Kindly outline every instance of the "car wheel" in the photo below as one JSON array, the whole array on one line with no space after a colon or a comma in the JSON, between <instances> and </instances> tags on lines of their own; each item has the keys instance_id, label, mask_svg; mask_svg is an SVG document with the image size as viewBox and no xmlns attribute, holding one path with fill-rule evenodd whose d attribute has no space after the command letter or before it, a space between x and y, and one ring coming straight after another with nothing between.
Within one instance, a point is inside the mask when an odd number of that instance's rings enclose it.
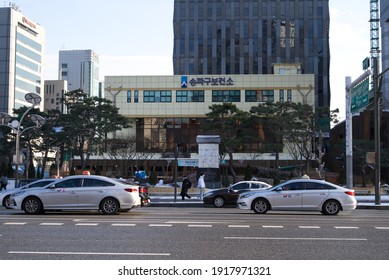
<instances>
[{"instance_id":1,"label":"car wheel","mask_svg":"<svg viewBox=\"0 0 389 280\"><path fill-rule=\"evenodd\" d=\"M38 198L34 197L27 197L23 202L22 206L26 214L38 214L42 212L43 210L42 204L40 200Z\"/></svg>"},{"instance_id":2,"label":"car wheel","mask_svg":"<svg viewBox=\"0 0 389 280\"><path fill-rule=\"evenodd\" d=\"M255 199L252 205L252 209L255 213L260 214L264 214L269 210L270 206L268 201L267 200L262 198Z\"/></svg>"},{"instance_id":3,"label":"car wheel","mask_svg":"<svg viewBox=\"0 0 389 280\"><path fill-rule=\"evenodd\" d=\"M5 196L3 202L3 206L8 209L11 209L10 204L10 195L6 195L8 196Z\"/></svg>"},{"instance_id":4,"label":"car wheel","mask_svg":"<svg viewBox=\"0 0 389 280\"><path fill-rule=\"evenodd\" d=\"M328 200L323 204L323 208L322 210L323 214L328 215L337 215L339 212L341 207L339 202L335 200Z\"/></svg>"},{"instance_id":5,"label":"car wheel","mask_svg":"<svg viewBox=\"0 0 389 280\"><path fill-rule=\"evenodd\" d=\"M104 214L114 214L118 213L119 209L119 204L117 200L113 198L105 198L101 203L101 209Z\"/></svg>"},{"instance_id":6,"label":"car wheel","mask_svg":"<svg viewBox=\"0 0 389 280\"><path fill-rule=\"evenodd\" d=\"M224 207L225 203L225 201L223 197L218 196L214 198L213 203L215 207L219 208Z\"/></svg>"}]
</instances>

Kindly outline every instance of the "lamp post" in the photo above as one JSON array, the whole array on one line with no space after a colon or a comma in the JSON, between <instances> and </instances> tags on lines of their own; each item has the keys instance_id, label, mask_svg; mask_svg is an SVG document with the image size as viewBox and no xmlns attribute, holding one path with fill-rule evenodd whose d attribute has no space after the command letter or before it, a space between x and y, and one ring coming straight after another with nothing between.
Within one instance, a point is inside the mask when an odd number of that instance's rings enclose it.
<instances>
[{"instance_id":1,"label":"lamp post","mask_svg":"<svg viewBox=\"0 0 389 280\"><path fill-rule=\"evenodd\" d=\"M113 99L113 106L116 107L116 97L122 90L122 85L119 85L118 89L117 91L113 93L111 90L111 85L108 85L107 90L108 88L108 92L112 95ZM113 132L113 137L116 138L116 131Z\"/></svg>"},{"instance_id":2,"label":"lamp post","mask_svg":"<svg viewBox=\"0 0 389 280\"><path fill-rule=\"evenodd\" d=\"M35 122L35 126L33 126L22 129L21 125L24 119L31 110L37 105L41 103L41 98L38 94L32 93L27 93L25 96L26 101L33 105L27 109L24 113L19 121L11 116L7 113L0 113L0 125L6 126L12 128L16 133L16 147L15 160L16 164L15 189L18 185L18 177L20 158L20 140L21 134L30 129L42 126L45 122L45 120L42 116L34 114L30 116L31 121Z\"/></svg>"}]
</instances>

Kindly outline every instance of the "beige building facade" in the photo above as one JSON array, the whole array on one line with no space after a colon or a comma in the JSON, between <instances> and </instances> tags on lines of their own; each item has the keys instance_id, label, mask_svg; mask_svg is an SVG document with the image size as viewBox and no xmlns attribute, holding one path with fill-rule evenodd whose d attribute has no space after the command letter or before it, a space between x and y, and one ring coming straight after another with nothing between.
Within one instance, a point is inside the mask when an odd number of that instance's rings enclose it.
<instances>
[{"instance_id":1,"label":"beige building facade","mask_svg":"<svg viewBox=\"0 0 389 280\"><path fill-rule=\"evenodd\" d=\"M131 119L131 128L117 133L117 137L127 137L136 139L137 151L151 151L157 154L172 153L178 143L182 157L197 158L197 151L196 136L204 134L201 128L201 124L209 110L209 106L226 102L234 103L241 110L248 111L259 103L272 102L284 102L305 103L311 105L314 109L315 103L314 74L301 74L300 65L288 64L274 65L274 74L270 75L186 75L164 76L106 76L104 81L105 87L105 98L111 100L119 109L119 113ZM254 156L236 154L235 159L250 157ZM280 158L290 159L289 155L284 151Z\"/></svg>"}]
</instances>

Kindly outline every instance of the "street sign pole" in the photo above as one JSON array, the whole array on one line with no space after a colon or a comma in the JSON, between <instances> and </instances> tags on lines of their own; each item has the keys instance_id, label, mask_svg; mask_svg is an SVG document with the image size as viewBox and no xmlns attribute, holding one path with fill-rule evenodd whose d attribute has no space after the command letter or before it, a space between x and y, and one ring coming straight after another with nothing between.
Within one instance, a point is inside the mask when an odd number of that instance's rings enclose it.
<instances>
[{"instance_id":1,"label":"street sign pole","mask_svg":"<svg viewBox=\"0 0 389 280\"><path fill-rule=\"evenodd\" d=\"M371 72L370 70L367 70L359 77L353 82L351 82L351 77L346 77L345 81L346 87L346 133L345 131L346 137L346 187L352 189L353 187L353 158L352 145L353 147L352 140L352 124L351 101L351 93L352 89L363 81L370 76Z\"/></svg>"},{"instance_id":2,"label":"street sign pole","mask_svg":"<svg viewBox=\"0 0 389 280\"><path fill-rule=\"evenodd\" d=\"M353 165L352 142L352 126L351 103L351 87L350 89L351 81L351 77L347 76L345 81L346 83L346 126L345 130L346 140L346 187L350 189L354 188L353 187Z\"/></svg>"}]
</instances>

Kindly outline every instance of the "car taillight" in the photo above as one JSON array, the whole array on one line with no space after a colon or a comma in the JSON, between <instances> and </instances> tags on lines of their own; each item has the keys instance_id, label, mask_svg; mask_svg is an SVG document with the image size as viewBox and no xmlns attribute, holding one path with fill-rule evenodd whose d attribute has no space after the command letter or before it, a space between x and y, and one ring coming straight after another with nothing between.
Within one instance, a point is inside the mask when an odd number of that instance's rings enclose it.
<instances>
[{"instance_id":1,"label":"car taillight","mask_svg":"<svg viewBox=\"0 0 389 280\"><path fill-rule=\"evenodd\" d=\"M147 193L147 189L143 187L140 187L139 190L140 193Z\"/></svg>"},{"instance_id":2,"label":"car taillight","mask_svg":"<svg viewBox=\"0 0 389 280\"><path fill-rule=\"evenodd\" d=\"M347 191L345 192L347 195L354 196L355 196L355 192L353 191Z\"/></svg>"},{"instance_id":3,"label":"car taillight","mask_svg":"<svg viewBox=\"0 0 389 280\"><path fill-rule=\"evenodd\" d=\"M132 193L132 192L136 192L139 190L136 188L126 188L125 191Z\"/></svg>"}]
</instances>

